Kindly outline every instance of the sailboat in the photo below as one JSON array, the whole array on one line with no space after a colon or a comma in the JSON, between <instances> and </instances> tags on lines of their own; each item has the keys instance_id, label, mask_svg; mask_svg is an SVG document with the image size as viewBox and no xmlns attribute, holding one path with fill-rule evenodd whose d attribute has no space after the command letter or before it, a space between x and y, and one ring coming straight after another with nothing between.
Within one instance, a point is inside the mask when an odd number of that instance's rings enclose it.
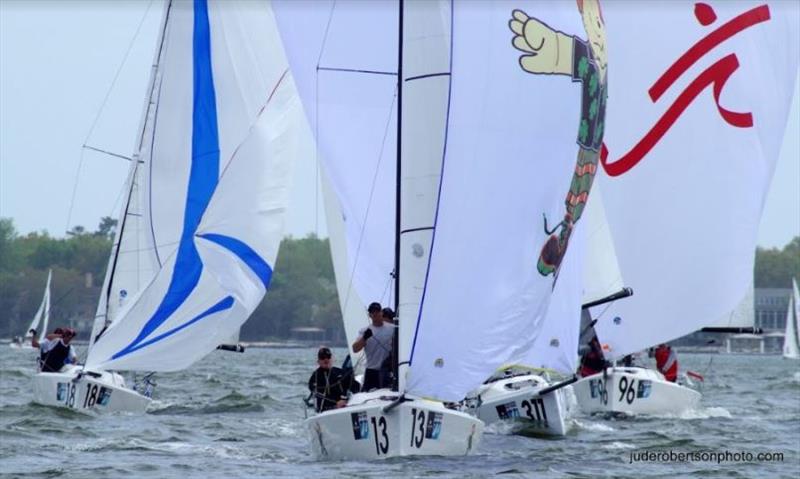
<instances>
[{"instance_id":1,"label":"sailboat","mask_svg":"<svg viewBox=\"0 0 800 479\"><path fill-rule=\"evenodd\" d=\"M31 341L34 335L31 331L36 331L36 335L40 338L44 337L47 332L50 313L50 287L52 275L52 270L49 270L45 289L42 301L29 326L24 336L21 341L15 341L9 344L13 348L19 349L28 348L33 348ZM41 330L39 328L41 322Z\"/></svg>"},{"instance_id":2,"label":"sailboat","mask_svg":"<svg viewBox=\"0 0 800 479\"><path fill-rule=\"evenodd\" d=\"M568 379L554 384L548 372L542 373L511 368L497 373L483 385L468 395L465 403L471 411L488 424L499 421L514 421L522 425L526 433L547 436L563 436L569 431L571 424L569 420L576 412L573 405L576 401L573 384L578 378ZM587 251L584 265L582 303L583 315L589 318L586 325L581 324L582 337L586 335L583 329L592 331L587 305L598 306L624 297L629 294L625 288L617 262L615 250L606 219L600 177L592 187L592 192L584 213L586 219Z\"/></svg>"},{"instance_id":3,"label":"sailboat","mask_svg":"<svg viewBox=\"0 0 800 479\"><path fill-rule=\"evenodd\" d=\"M614 303L599 315L595 328L607 359L615 360L706 327L710 317L729 321L738 304L748 305L752 322L752 268L760 214L783 136L798 63L798 24L796 13L781 2L766 2L748 9L734 4L714 5L668 2L659 11L659 22L639 22L644 7L604 3L604 17L619 27L608 31L610 45L633 45L647 38L670 38L670 42L651 42L646 65L633 48L615 49L614 65L625 70L635 69L640 73L621 83L611 84L609 96L616 99L608 121L601 166L608 180L604 182L604 203L621 273L636 295ZM582 410L645 413L672 413L696 406L701 394L678 384L666 382L659 372L644 368L615 367L580 381L573 386ZM711 37L737 21L741 28L735 39L725 38L736 52L725 56L713 50L703 50L717 62L681 94L685 104L662 105L659 99L699 57L693 57ZM696 96L707 94L703 80L713 83L717 108L688 106ZM709 198L708 191L741 191L741 195ZM766 57L756 54L766 44L782 46ZM770 84L770 89L747 89L744 85ZM631 118L643 118L641 126L631 123ZM697 24L709 28L696 35ZM676 46L689 52L675 56ZM739 213L735 219L726 213L730 210ZM668 65L666 72L655 65ZM735 103L735 111L726 108Z\"/></svg>"},{"instance_id":4,"label":"sailboat","mask_svg":"<svg viewBox=\"0 0 800 479\"><path fill-rule=\"evenodd\" d=\"M800 292L796 281L793 277L792 284L792 294L789 300L788 309L786 319L786 328L783 349L783 357L789 359L800 359Z\"/></svg>"},{"instance_id":5,"label":"sailboat","mask_svg":"<svg viewBox=\"0 0 800 479\"><path fill-rule=\"evenodd\" d=\"M485 109L477 107L488 91L518 91L528 86L509 42L508 18L512 10L488 4L471 10L469 2L358 3L336 2L310 9L297 2L275 3L276 15L309 120L314 127L321 165L337 197L346 238L348 267L345 277L365 302L381 298L387 282L393 279L393 298L398 314L396 387L353 395L345 408L325 411L305 420L313 455L324 458L370 459L412 455L463 455L477 447L484 422L453 407L505 363L573 371L580 306L579 253L566 258L556 287L552 278L536 273L535 258L547 237L541 229L541 212L563 208L563 191L553 178L569 178L574 168L574 137L543 117L531 125L524 123L521 109L556 110L551 95L499 95ZM571 151L571 161L529 162L530 127L544 147ZM485 43L475 56L454 58L455 44L466 45L476 31ZM575 26L581 22L574 10L555 3L551 5ZM479 281L468 259L475 255L483 259ZM479 78L499 84L456 82L455 78ZM534 188L523 188L533 177L543 181ZM497 22L481 22L492 9ZM490 53L497 48L507 50L508 58ZM503 158L507 168L496 168L495 158ZM513 218L538 217L536 222L517 221ZM576 233L574 244L580 254L580 233ZM547 321L547 315L571 320ZM567 82L554 88L571 91ZM505 240L508 248L495 247ZM488 78L486 71L500 72Z\"/></svg>"},{"instance_id":6,"label":"sailboat","mask_svg":"<svg viewBox=\"0 0 800 479\"><path fill-rule=\"evenodd\" d=\"M33 380L36 402L84 411L144 411L150 401L148 383L132 389L116 371L171 372L187 368L236 334L266 293L282 236L298 133L305 121L269 6L246 1L166 2L137 144L126 184L127 193L107 271L85 365L69 365L57 373L38 373Z\"/></svg>"}]
</instances>

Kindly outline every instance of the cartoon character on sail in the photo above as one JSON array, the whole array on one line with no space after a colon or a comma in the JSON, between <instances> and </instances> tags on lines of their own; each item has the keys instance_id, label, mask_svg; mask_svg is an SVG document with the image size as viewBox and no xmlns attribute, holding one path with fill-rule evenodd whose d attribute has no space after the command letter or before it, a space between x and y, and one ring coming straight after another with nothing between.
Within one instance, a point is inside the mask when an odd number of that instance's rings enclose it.
<instances>
[{"instance_id":1,"label":"cartoon character on sail","mask_svg":"<svg viewBox=\"0 0 800 479\"><path fill-rule=\"evenodd\" d=\"M603 136L607 95L607 65L606 38L599 0L577 0L577 6L582 18L587 40L558 31L520 10L514 10L509 25L514 34L512 45L524 53L519 59L520 66L528 73L549 75L556 74L570 76L574 82L580 82L582 90L581 112L577 138L578 150L576 167L565 201L566 210L563 220L552 229L548 228L546 215L544 219L544 228L548 238L542 248L537 264L537 269L543 276L554 275L554 285L574 226L581 216L587 201L597 167Z\"/></svg>"}]
</instances>

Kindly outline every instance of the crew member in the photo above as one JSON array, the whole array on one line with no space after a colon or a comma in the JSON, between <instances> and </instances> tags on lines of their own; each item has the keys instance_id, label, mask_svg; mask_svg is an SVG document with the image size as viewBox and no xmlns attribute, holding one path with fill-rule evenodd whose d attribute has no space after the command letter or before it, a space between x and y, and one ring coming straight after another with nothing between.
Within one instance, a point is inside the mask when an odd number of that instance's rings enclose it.
<instances>
[{"instance_id":1,"label":"crew member","mask_svg":"<svg viewBox=\"0 0 800 479\"><path fill-rule=\"evenodd\" d=\"M369 305L367 312L372 324L359 331L359 337L352 345L353 351L357 353L364 349L366 357L366 367L364 378L363 392L390 386L385 376L381 372L381 367L385 360L390 357L394 330L394 325L384 322L383 312L380 303L374 302Z\"/></svg>"},{"instance_id":2,"label":"crew member","mask_svg":"<svg viewBox=\"0 0 800 479\"><path fill-rule=\"evenodd\" d=\"M602 372L606 365L602 349L597 336L594 336L589 344L590 349L585 353L581 359L579 374L583 377L590 376Z\"/></svg>"},{"instance_id":3,"label":"crew member","mask_svg":"<svg viewBox=\"0 0 800 479\"><path fill-rule=\"evenodd\" d=\"M676 354L669 345L663 343L658 345L654 353L657 369L664 375L665 379L671 382L675 382L677 380L678 372L678 363Z\"/></svg>"},{"instance_id":4,"label":"crew member","mask_svg":"<svg viewBox=\"0 0 800 479\"><path fill-rule=\"evenodd\" d=\"M316 411L321 412L346 406L348 390L354 393L359 391L359 383L352 379L352 371L348 374L344 373L342 369L332 366L332 354L329 348L321 347L318 351L317 358L318 367L312 374L308 382L309 389L316 398Z\"/></svg>"},{"instance_id":5,"label":"crew member","mask_svg":"<svg viewBox=\"0 0 800 479\"><path fill-rule=\"evenodd\" d=\"M57 328L54 333L48 334L45 340L41 342L36 341L33 345L40 348L40 368L42 372L57 372L61 370L65 364L77 364L77 357L74 348L69 344L76 334L74 330L70 328Z\"/></svg>"}]
</instances>

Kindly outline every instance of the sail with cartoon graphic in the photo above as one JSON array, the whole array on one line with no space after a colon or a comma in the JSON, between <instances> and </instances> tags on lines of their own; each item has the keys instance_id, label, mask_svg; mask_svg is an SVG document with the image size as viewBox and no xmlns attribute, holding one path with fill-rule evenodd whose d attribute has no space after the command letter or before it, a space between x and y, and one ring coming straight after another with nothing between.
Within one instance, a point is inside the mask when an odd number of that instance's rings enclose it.
<instances>
[{"instance_id":1,"label":"sail with cartoon graphic","mask_svg":"<svg viewBox=\"0 0 800 479\"><path fill-rule=\"evenodd\" d=\"M124 236L115 250L114 278L107 278L104 292L107 309L115 305L124 289L128 294L107 327L91 345L86 363L86 369L173 371L189 366L235 334L261 301L269 285L283 229L298 133L307 127L269 5L250 1L167 2L162 38L157 51L156 70L137 154L145 168L128 176L129 202L136 201L137 190L146 189L145 202L137 204L137 231L146 233L145 248L157 267L147 283L121 288L115 276L126 274L126 256L131 250Z\"/></svg>"}]
</instances>

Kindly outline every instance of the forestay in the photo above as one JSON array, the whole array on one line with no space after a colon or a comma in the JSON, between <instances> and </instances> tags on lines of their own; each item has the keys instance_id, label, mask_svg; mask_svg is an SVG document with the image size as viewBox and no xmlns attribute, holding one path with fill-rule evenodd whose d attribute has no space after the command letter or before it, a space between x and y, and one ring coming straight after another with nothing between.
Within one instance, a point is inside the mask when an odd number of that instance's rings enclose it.
<instances>
[{"instance_id":1,"label":"forestay","mask_svg":"<svg viewBox=\"0 0 800 479\"><path fill-rule=\"evenodd\" d=\"M119 216L113 244L107 267L90 338L90 347L98 336L116 317L119 310L145 287L153 278L160 266L156 251L148 214L148 191L150 167L154 150L153 137L160 85L162 80L158 66L162 60L166 22L172 3L165 1L161 26L149 82L148 94L145 99L141 123L137 140L137 149L132 158L127 178L123 188L124 201Z\"/></svg>"},{"instance_id":2,"label":"forestay","mask_svg":"<svg viewBox=\"0 0 800 479\"><path fill-rule=\"evenodd\" d=\"M782 141L798 69L798 7L796 2L716 2L713 7L702 3L669 1L643 4L613 2L603 3L612 71L623 72L610 85L603 169L610 178L604 182L604 201L622 275L636 293L632 298L617 302L596 326L601 341L608 345L610 357L618 357L692 332L735 309L752 283L754 250L762 207Z\"/></svg>"},{"instance_id":3,"label":"forestay","mask_svg":"<svg viewBox=\"0 0 800 479\"><path fill-rule=\"evenodd\" d=\"M177 2L168 7L162 54L156 77L158 94L149 149L150 154L147 216L160 269L151 282L117 314L116 319L90 350L86 368L170 371L189 366L235 334L266 293L282 233L297 134L305 123L269 5L245 1L198 2Z\"/></svg>"}]
</instances>

